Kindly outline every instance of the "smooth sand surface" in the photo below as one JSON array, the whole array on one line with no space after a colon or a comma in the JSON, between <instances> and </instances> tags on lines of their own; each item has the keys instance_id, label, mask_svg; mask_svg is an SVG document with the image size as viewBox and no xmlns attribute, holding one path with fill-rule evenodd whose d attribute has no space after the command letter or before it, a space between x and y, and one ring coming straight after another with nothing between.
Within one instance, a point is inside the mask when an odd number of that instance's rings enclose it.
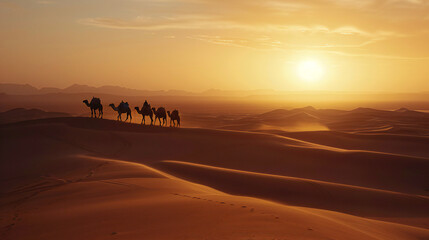
<instances>
[{"instance_id":1,"label":"smooth sand surface","mask_svg":"<svg viewBox=\"0 0 429 240\"><path fill-rule=\"evenodd\" d=\"M423 136L378 134L374 136L357 133L317 132L293 133L276 130L258 132L179 128L164 128L88 118L52 118L0 125L0 197L0 239L7 239L397 239L429 239L429 159L427 155L427 139ZM409 140L413 149L394 150Z\"/></svg>"}]
</instances>

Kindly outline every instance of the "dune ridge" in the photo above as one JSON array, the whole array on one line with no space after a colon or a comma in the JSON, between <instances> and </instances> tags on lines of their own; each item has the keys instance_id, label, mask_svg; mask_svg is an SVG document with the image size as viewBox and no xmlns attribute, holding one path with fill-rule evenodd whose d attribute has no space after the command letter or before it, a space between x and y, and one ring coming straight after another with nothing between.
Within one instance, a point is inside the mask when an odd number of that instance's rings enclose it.
<instances>
[{"instance_id":1,"label":"dune ridge","mask_svg":"<svg viewBox=\"0 0 429 240\"><path fill-rule=\"evenodd\" d=\"M341 240L345 235L349 239L422 239L428 235L429 231L421 228L372 220L334 212L315 209L282 205L254 198L234 196L217 191L205 186L184 181L144 165L120 160L80 155L70 155L60 162L72 162L76 169L54 167L57 171L51 171L51 176L41 181L53 182L62 179L61 184L44 184L47 188L41 189L34 184L24 188L16 189L13 194L9 193L6 198L16 198L17 193L23 195L22 201L14 202L15 208L8 219L2 218L2 222L11 221L0 233L3 239L32 239L36 238L53 239L73 239L80 238L103 239L114 236L126 239L132 239L143 236L154 239L166 239L186 237L195 239L205 237L232 239L247 237L265 238L270 237L283 237L321 239L328 237ZM2 216L6 216L2 202ZM215 232L208 230L213 227L217 228ZM50 164L62 164L51 160ZM43 169L32 169L36 172ZM54 232L51 226L56 225ZM99 230L93 231L94 226ZM31 231L31 235L25 234ZM263 225L257 224L262 221Z\"/></svg>"},{"instance_id":2,"label":"dune ridge","mask_svg":"<svg viewBox=\"0 0 429 240\"><path fill-rule=\"evenodd\" d=\"M394 192L390 191L366 188L335 183L324 182L320 181L268 174L250 172L203 165L194 163L175 161L163 161L157 164L160 168L177 176L215 188L234 195L242 195L256 197L296 206L302 206L348 213L355 215L375 218L379 215L394 222L407 223L409 218L414 218L425 217L429 209L429 197ZM428 228L429 226L424 223L420 226ZM406 221L402 221L401 217L406 218ZM396 216L401 216L397 221Z\"/></svg>"},{"instance_id":3,"label":"dune ridge","mask_svg":"<svg viewBox=\"0 0 429 240\"><path fill-rule=\"evenodd\" d=\"M135 239L143 236L150 239L188 238L237 239L244 238L267 239L278 238L309 239L424 239L429 237L428 214L428 182L429 159L421 156L402 155L391 153L344 149L339 146L327 146L313 139L285 134L190 128L167 128L144 126L108 120L70 117L34 120L0 125L0 187L1 239L77 239L104 239L108 238ZM417 137L412 141L424 143L415 147L423 151L425 138ZM384 143L391 143L388 137ZM18 151L25 146L26 151Z\"/></svg>"}]
</instances>

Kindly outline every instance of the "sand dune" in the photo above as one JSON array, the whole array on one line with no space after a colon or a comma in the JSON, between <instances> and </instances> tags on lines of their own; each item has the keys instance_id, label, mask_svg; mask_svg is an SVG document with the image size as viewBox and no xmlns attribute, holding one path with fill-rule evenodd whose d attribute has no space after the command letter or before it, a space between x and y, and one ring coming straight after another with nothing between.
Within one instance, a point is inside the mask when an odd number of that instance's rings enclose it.
<instances>
[{"instance_id":1,"label":"sand dune","mask_svg":"<svg viewBox=\"0 0 429 240\"><path fill-rule=\"evenodd\" d=\"M148 163L163 160L175 160L191 162L234 169L318 180L337 183L422 195L428 195L427 187L427 169L429 169L429 160L423 158L368 151L350 151L334 148L270 134L213 130L205 129L174 129L126 124L115 121L83 118L63 118L59 119L49 119L16 124L5 127L6 133L1 135L15 135L3 145L12 147L22 141L19 134L23 135L31 141L43 142L40 136L44 136L48 144L40 144L40 148L33 151L51 152L50 144L58 144L67 151L71 147L78 147L78 153L90 152L96 155L113 157L136 162ZM33 143L31 147L36 148L37 144Z\"/></svg>"},{"instance_id":2,"label":"sand dune","mask_svg":"<svg viewBox=\"0 0 429 240\"><path fill-rule=\"evenodd\" d=\"M51 161L50 175L40 179L33 179L31 183L15 190L2 197L2 224L7 224L1 232L3 239L104 239L109 238L132 239L138 238L161 239L178 239L185 238L192 239L211 238L216 239L265 238L325 239L327 237L334 239L372 239L423 239L429 234L428 230L408 226L376 221L333 212L277 204L253 198L234 196L222 193L207 187L180 180L143 165L111 159L82 156L70 156L65 159L56 159L64 163L71 163L72 168L63 168L56 161ZM33 174L42 174L41 169L32 169ZM5 199L14 201L4 204Z\"/></svg>"},{"instance_id":3,"label":"sand dune","mask_svg":"<svg viewBox=\"0 0 429 240\"><path fill-rule=\"evenodd\" d=\"M317 109L310 107L291 109L292 110L279 109L261 114L255 114L241 118L236 119L223 122L221 128L246 131L253 130L263 130L272 129L288 131L314 131L329 130L356 133L387 133L409 135L429 135L429 114L402 108L395 111L380 110L368 108L358 108L348 111L344 110L326 109ZM263 124L264 128L260 127Z\"/></svg>"},{"instance_id":4,"label":"sand dune","mask_svg":"<svg viewBox=\"0 0 429 240\"><path fill-rule=\"evenodd\" d=\"M420 136L379 133L368 134L350 133L334 131L289 132L276 130L272 130L268 131L263 131L270 133L310 142L312 143L321 144L338 148L352 150L364 150L398 154L429 158L429 152L427 148L429 144L429 137L425 136Z\"/></svg>"},{"instance_id":5,"label":"sand dune","mask_svg":"<svg viewBox=\"0 0 429 240\"><path fill-rule=\"evenodd\" d=\"M49 118L60 117L69 117L70 115L66 113L54 112L48 112L38 109L32 109L16 108L4 112L0 112L0 124L5 123L9 123L23 121L37 119Z\"/></svg>"},{"instance_id":6,"label":"sand dune","mask_svg":"<svg viewBox=\"0 0 429 240\"><path fill-rule=\"evenodd\" d=\"M263 198L291 205L302 206L348 213L360 216L377 218L379 216L392 221L396 221L396 216L398 222L407 223L409 219L426 217L429 207L429 198L420 196L366 188L340 184L297 178L275 175L257 173L235 170L177 161L163 161L156 165L176 176L216 188L228 193ZM422 223L422 227L429 228L428 224Z\"/></svg>"},{"instance_id":7,"label":"sand dune","mask_svg":"<svg viewBox=\"0 0 429 240\"><path fill-rule=\"evenodd\" d=\"M132 239L140 238L155 239L360 239L425 239L429 237L428 214L428 182L429 160L424 153L425 137L376 137L346 134L339 136L349 139L338 146L335 134L316 133L312 136L301 133L292 134L247 132L223 130L151 127L100 119L78 118L52 118L0 125L0 189L1 239ZM381 141L393 148L410 139L420 153L412 155L383 149ZM368 138L377 143L375 149L369 149ZM355 146L361 150L346 150L347 144Z\"/></svg>"}]
</instances>

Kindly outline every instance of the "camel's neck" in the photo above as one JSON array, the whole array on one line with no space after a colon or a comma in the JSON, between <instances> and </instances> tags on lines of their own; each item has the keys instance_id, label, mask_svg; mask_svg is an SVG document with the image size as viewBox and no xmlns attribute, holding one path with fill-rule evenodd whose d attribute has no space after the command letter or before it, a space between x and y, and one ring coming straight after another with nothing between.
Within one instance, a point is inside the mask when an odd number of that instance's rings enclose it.
<instances>
[{"instance_id":1,"label":"camel's neck","mask_svg":"<svg viewBox=\"0 0 429 240\"><path fill-rule=\"evenodd\" d=\"M113 110L118 111L118 107L113 106L115 105L109 105L111 106Z\"/></svg>"},{"instance_id":2,"label":"camel's neck","mask_svg":"<svg viewBox=\"0 0 429 240\"><path fill-rule=\"evenodd\" d=\"M142 114L143 108L141 110L138 108L136 108L136 111L140 114Z\"/></svg>"},{"instance_id":3,"label":"camel's neck","mask_svg":"<svg viewBox=\"0 0 429 240\"><path fill-rule=\"evenodd\" d=\"M167 112L168 116L171 117L171 116L170 112Z\"/></svg>"},{"instance_id":4,"label":"camel's neck","mask_svg":"<svg viewBox=\"0 0 429 240\"><path fill-rule=\"evenodd\" d=\"M84 102L89 108L90 106L89 102L85 101L87 102Z\"/></svg>"}]
</instances>

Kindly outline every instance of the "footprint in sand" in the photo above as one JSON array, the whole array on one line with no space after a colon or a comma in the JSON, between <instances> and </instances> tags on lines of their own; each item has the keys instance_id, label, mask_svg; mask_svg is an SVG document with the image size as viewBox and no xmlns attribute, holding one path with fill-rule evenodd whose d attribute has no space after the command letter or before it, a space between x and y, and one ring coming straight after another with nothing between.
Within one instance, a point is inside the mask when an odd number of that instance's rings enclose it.
<instances>
[{"instance_id":1,"label":"footprint in sand","mask_svg":"<svg viewBox=\"0 0 429 240\"><path fill-rule=\"evenodd\" d=\"M208 199L197 197L185 195L177 194L178 193L173 193L173 195L176 195L184 197L188 197L194 199L203 200L207 201L214 202L221 204L228 204L225 202L223 202L215 200ZM254 208L250 208L249 211L254 214L255 210ZM279 217L274 215L270 215L272 216L276 219L279 219ZM247 208L247 206L243 205L242 204L241 208ZM235 206L235 204L231 203L230 206ZM268 213L261 212L261 214L266 214Z\"/></svg>"},{"instance_id":2,"label":"footprint in sand","mask_svg":"<svg viewBox=\"0 0 429 240\"><path fill-rule=\"evenodd\" d=\"M177 194L178 193L173 193L171 194L176 195L184 197L188 197L194 199L203 200L207 201L214 202L221 204L227 204L226 202L208 199L192 196ZM253 213L254 211L255 213L255 209L253 208L249 209L249 211ZM242 204L241 208L247 208L247 206L243 205ZM232 204L228 204L231 206L235 206L235 204L231 203ZM279 217L273 216L277 219L279 219ZM263 212L262 214L264 214Z\"/></svg>"}]
</instances>

